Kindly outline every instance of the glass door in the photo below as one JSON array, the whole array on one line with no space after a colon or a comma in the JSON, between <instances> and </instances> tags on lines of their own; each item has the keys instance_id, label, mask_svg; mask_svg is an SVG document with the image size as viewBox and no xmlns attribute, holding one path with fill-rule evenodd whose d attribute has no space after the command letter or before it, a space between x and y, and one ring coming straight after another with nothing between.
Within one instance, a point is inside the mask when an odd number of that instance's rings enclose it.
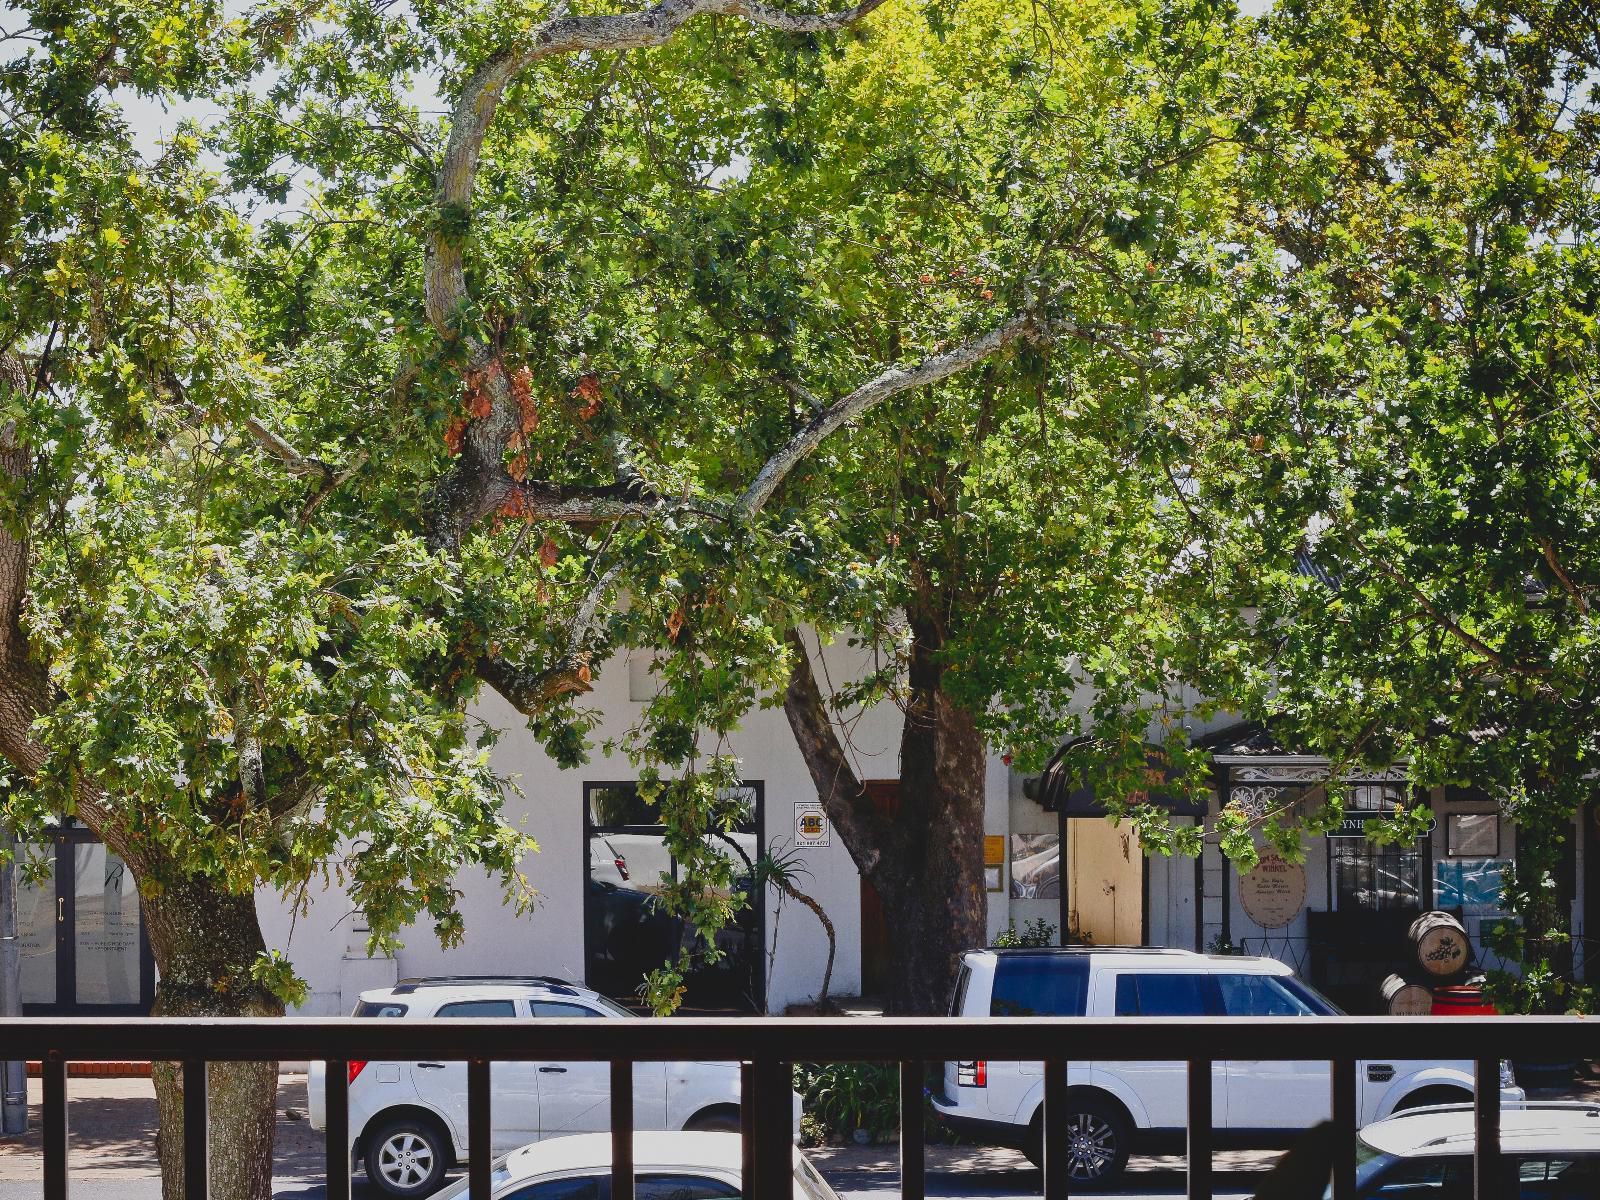
<instances>
[{"instance_id":1,"label":"glass door","mask_svg":"<svg viewBox=\"0 0 1600 1200\"><path fill-rule=\"evenodd\" d=\"M47 846L25 847L25 858L44 859L45 874L30 880L17 870L18 934L21 947L23 1010L31 1014L146 1014L153 1000L155 971L143 926L137 890L127 864L85 829L60 831Z\"/></svg>"}]
</instances>

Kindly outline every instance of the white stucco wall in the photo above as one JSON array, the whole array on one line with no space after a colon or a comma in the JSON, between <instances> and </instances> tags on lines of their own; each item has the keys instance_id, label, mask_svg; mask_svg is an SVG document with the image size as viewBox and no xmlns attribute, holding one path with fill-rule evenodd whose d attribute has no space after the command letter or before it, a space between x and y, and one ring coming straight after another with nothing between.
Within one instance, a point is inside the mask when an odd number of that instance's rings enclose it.
<instances>
[{"instance_id":1,"label":"white stucco wall","mask_svg":"<svg viewBox=\"0 0 1600 1200\"><path fill-rule=\"evenodd\" d=\"M355 991L408 975L539 973L583 980L583 902L587 852L583 844L582 787L584 780L627 780L636 776L624 757L595 753L587 767L563 771L538 748L519 714L497 694L486 691L476 706L477 716L507 731L493 751L494 767L517 782L523 796L507 796L507 819L537 840L541 851L526 858L525 875L540 894L539 906L521 918L503 904L498 885L479 871L464 872L458 881L467 934L461 946L443 951L427 927L409 930L393 963L368 961L351 929L350 903L338 889L311 893L308 912L296 915L271 892L259 895L258 906L268 944L285 951L310 985L311 995L302 1012L319 1015L347 1012ZM744 778L764 782L766 839L794 841L794 803L815 800L816 792L781 708L753 710L728 746L741 759ZM858 873L836 830L828 848L805 851L808 886L836 924L838 942L832 989L835 995L853 995L860 990L860 885ZM768 1007L774 1012L815 997L826 955L826 938L818 921L800 906L787 903L774 931L775 899L769 888L766 924L769 943L776 931L776 949L768 979ZM586 702L604 717L591 739L595 747L621 735L636 721L653 680L643 663L618 659L602 669ZM898 778L902 713L886 703L849 721L849 752L862 779ZM986 771L986 833L1007 833L1010 770L992 755ZM862 672L866 660L837 643L824 650L825 677L837 684ZM1006 924L1006 896L990 894L990 935Z\"/></svg>"}]
</instances>

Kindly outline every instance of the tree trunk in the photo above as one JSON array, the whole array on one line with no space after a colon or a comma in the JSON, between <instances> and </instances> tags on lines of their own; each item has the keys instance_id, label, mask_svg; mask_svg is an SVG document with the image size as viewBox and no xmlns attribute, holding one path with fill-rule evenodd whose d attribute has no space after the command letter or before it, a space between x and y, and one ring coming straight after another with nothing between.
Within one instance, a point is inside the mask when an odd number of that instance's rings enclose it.
<instances>
[{"instance_id":1,"label":"tree trunk","mask_svg":"<svg viewBox=\"0 0 1600 1200\"><path fill-rule=\"evenodd\" d=\"M887 1009L894 1014L940 1015L948 1011L962 952L985 945L986 898L981 877L986 751L972 715L954 705L941 687L942 669L936 661L937 633L913 618L913 647L909 678L912 702L908 707L901 743L900 798L895 853L883 855L873 875L888 925L892 986Z\"/></svg>"},{"instance_id":2,"label":"tree trunk","mask_svg":"<svg viewBox=\"0 0 1600 1200\"><path fill-rule=\"evenodd\" d=\"M962 952L986 944L986 896L981 875L986 749L972 715L955 706L943 689L939 631L933 624L912 617L913 648L909 682L911 698L901 741L900 811L892 823L874 811L839 744L801 639L792 632L789 639L794 662L784 707L825 809L863 875L878 889L888 927L893 989L887 1000L889 1012L904 1015L941 1015L947 1012Z\"/></svg>"},{"instance_id":3,"label":"tree trunk","mask_svg":"<svg viewBox=\"0 0 1600 1200\"><path fill-rule=\"evenodd\" d=\"M188 878L164 885L157 894L144 900L144 913L160 977L152 1015L195 1017L283 1016L282 1003L251 981L250 969L265 946L252 895L231 895L204 879ZM209 1195L212 1200L270 1200L278 1065L274 1063L216 1063L208 1066L209 1158ZM153 1070L159 1112L158 1154L161 1165L163 1200L181 1200L184 1189L183 1140L183 1089L178 1063L157 1063Z\"/></svg>"}]
</instances>

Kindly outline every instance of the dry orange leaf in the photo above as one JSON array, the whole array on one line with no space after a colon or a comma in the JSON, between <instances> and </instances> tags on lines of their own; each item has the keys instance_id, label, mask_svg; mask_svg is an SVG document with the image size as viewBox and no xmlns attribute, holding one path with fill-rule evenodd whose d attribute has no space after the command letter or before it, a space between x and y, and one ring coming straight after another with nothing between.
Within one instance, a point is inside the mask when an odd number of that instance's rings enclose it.
<instances>
[{"instance_id":1,"label":"dry orange leaf","mask_svg":"<svg viewBox=\"0 0 1600 1200\"><path fill-rule=\"evenodd\" d=\"M553 567L558 560L559 552L558 548L551 538L547 536L540 548L540 561L546 568Z\"/></svg>"}]
</instances>

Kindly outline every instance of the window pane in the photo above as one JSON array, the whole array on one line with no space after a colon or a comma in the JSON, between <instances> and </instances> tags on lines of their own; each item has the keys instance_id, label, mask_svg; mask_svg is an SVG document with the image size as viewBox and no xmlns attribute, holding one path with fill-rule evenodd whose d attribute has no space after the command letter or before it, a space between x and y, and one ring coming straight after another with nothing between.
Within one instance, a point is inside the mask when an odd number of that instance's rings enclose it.
<instances>
[{"instance_id":1,"label":"window pane","mask_svg":"<svg viewBox=\"0 0 1600 1200\"><path fill-rule=\"evenodd\" d=\"M1470 1157L1453 1155L1450 1160L1438 1159L1424 1159L1403 1161L1384 1174L1379 1185L1372 1194L1390 1200L1471 1200Z\"/></svg>"},{"instance_id":2,"label":"window pane","mask_svg":"<svg viewBox=\"0 0 1600 1200\"><path fill-rule=\"evenodd\" d=\"M506 1195L502 1200L602 1200L603 1195L610 1193L608 1186L602 1194L600 1179L590 1176L537 1183L520 1188Z\"/></svg>"},{"instance_id":3,"label":"window pane","mask_svg":"<svg viewBox=\"0 0 1600 1200\"><path fill-rule=\"evenodd\" d=\"M599 1012L580 1005L542 1001L530 1001L531 1014L535 1017L544 1017L568 1019L579 1019L603 1016Z\"/></svg>"},{"instance_id":4,"label":"window pane","mask_svg":"<svg viewBox=\"0 0 1600 1200\"><path fill-rule=\"evenodd\" d=\"M131 871L115 853L98 843L74 845L74 929L76 1002L80 1004L137 1005L140 999L140 913L138 895Z\"/></svg>"},{"instance_id":5,"label":"window pane","mask_svg":"<svg viewBox=\"0 0 1600 1200\"><path fill-rule=\"evenodd\" d=\"M397 1018L402 1017L408 1012L408 1006L395 1002L375 1002L359 1001L352 1016L366 1018Z\"/></svg>"},{"instance_id":6,"label":"window pane","mask_svg":"<svg viewBox=\"0 0 1600 1200\"><path fill-rule=\"evenodd\" d=\"M1118 1015L1169 1016L1208 1016L1208 976L1170 972L1154 972L1147 974L1119 977L1119 994ZM1123 1013L1122 979L1135 980L1138 999L1137 1013Z\"/></svg>"},{"instance_id":7,"label":"window pane","mask_svg":"<svg viewBox=\"0 0 1600 1200\"><path fill-rule=\"evenodd\" d=\"M55 861L53 852L49 847L19 846L16 869L17 935L20 949L22 1002L30 1004L53 1004L57 998L56 954L57 912ZM24 865L42 862L47 868L42 878L32 881L24 878Z\"/></svg>"},{"instance_id":8,"label":"window pane","mask_svg":"<svg viewBox=\"0 0 1600 1200\"><path fill-rule=\"evenodd\" d=\"M1369 840L1351 838L1330 842L1331 866L1334 878L1335 908L1341 910L1387 911L1397 909L1420 909L1422 896L1421 856L1416 846L1377 846Z\"/></svg>"},{"instance_id":9,"label":"window pane","mask_svg":"<svg viewBox=\"0 0 1600 1200\"><path fill-rule=\"evenodd\" d=\"M991 1015L1008 1017L1025 1016L1080 1016L1084 1014L1088 974L1088 962L1057 956L1002 955L998 958L991 1002Z\"/></svg>"},{"instance_id":10,"label":"window pane","mask_svg":"<svg viewBox=\"0 0 1600 1200\"><path fill-rule=\"evenodd\" d=\"M590 822L597 827L613 827L629 825L660 825L662 821L659 810L642 798L635 783L612 785L594 785L586 789Z\"/></svg>"},{"instance_id":11,"label":"window pane","mask_svg":"<svg viewBox=\"0 0 1600 1200\"><path fill-rule=\"evenodd\" d=\"M1216 976L1224 1014L1230 1016L1298 1016L1313 1015L1313 1010L1292 994L1276 979L1269 976L1242 974L1229 974Z\"/></svg>"},{"instance_id":12,"label":"window pane","mask_svg":"<svg viewBox=\"0 0 1600 1200\"><path fill-rule=\"evenodd\" d=\"M514 1002L510 1000L476 1000L446 1004L439 1009L435 1016L443 1018L507 1018L516 1016Z\"/></svg>"},{"instance_id":13,"label":"window pane","mask_svg":"<svg viewBox=\"0 0 1600 1200\"><path fill-rule=\"evenodd\" d=\"M742 1195L739 1189L717 1180L702 1177L681 1175L644 1175L636 1178L636 1200L723 1200L730 1197L737 1198Z\"/></svg>"}]
</instances>

